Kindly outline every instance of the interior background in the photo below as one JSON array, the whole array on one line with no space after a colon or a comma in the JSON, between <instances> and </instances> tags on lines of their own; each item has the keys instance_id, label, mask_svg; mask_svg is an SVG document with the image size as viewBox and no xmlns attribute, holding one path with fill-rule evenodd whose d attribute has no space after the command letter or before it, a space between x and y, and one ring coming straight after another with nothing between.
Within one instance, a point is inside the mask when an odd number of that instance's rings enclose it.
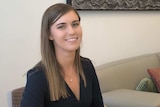
<instances>
[{"instance_id":1,"label":"interior background","mask_svg":"<svg viewBox=\"0 0 160 107\"><path fill-rule=\"evenodd\" d=\"M82 19L83 37L83 41L81 50L81 54L86 57L89 57L93 62L95 66L97 66L107 62L139 55L149 53L160 52L160 11L79 11ZM48 6L60 2L65 3L66 0L12 0L1 0L0 7L0 74L0 107L11 107L11 90L25 85L26 79L25 73L32 67L40 60L40 43L39 45L40 37L40 30L41 20L43 13Z\"/></svg>"}]
</instances>

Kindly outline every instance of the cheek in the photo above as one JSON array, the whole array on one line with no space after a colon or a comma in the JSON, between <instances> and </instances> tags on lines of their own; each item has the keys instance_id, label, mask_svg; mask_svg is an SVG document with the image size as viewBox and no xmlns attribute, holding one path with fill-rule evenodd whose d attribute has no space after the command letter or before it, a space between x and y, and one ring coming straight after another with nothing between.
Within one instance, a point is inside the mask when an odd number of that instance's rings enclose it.
<instances>
[{"instance_id":1,"label":"cheek","mask_svg":"<svg viewBox=\"0 0 160 107\"><path fill-rule=\"evenodd\" d=\"M82 35L82 31L81 26L78 31L80 37L81 36L82 38L83 33Z\"/></svg>"},{"instance_id":2,"label":"cheek","mask_svg":"<svg viewBox=\"0 0 160 107\"><path fill-rule=\"evenodd\" d=\"M52 26L50 30L50 34L49 38L50 40L54 40L56 36L57 32L56 31Z\"/></svg>"},{"instance_id":3,"label":"cheek","mask_svg":"<svg viewBox=\"0 0 160 107\"><path fill-rule=\"evenodd\" d=\"M56 42L63 40L63 36L64 34L63 33L56 30L54 31L52 31L50 35L49 39Z\"/></svg>"}]
</instances>

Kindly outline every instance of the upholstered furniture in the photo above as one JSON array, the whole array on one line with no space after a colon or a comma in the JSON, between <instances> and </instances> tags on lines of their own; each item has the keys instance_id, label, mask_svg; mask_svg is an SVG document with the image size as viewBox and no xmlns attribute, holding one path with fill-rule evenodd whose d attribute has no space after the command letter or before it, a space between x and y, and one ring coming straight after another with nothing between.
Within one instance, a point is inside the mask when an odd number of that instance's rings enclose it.
<instances>
[{"instance_id":1,"label":"upholstered furniture","mask_svg":"<svg viewBox=\"0 0 160 107\"><path fill-rule=\"evenodd\" d=\"M152 76L148 73L148 69L155 69L160 68L160 53L155 53L151 54L141 55L140 56L124 59L121 60L108 63L96 67L96 70L100 85L103 97L104 102L107 106L108 107L160 107L160 93L143 91L137 91L136 89L139 83L145 78L150 78L153 80L154 80L153 76ZM157 82L160 78L156 76L156 81L153 81L154 83Z\"/></svg>"},{"instance_id":2,"label":"upholstered furniture","mask_svg":"<svg viewBox=\"0 0 160 107\"><path fill-rule=\"evenodd\" d=\"M22 87L20 88L15 89L11 92L12 98L12 107L20 107L20 103L22 98L23 90L24 92L24 87Z\"/></svg>"}]
</instances>

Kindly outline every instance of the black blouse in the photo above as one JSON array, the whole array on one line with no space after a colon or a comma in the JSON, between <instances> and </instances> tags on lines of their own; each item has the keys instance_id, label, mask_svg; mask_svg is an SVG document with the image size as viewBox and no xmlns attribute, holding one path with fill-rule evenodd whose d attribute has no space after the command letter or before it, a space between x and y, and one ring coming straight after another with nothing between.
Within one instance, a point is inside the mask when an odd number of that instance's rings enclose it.
<instances>
[{"instance_id":1,"label":"black blouse","mask_svg":"<svg viewBox=\"0 0 160 107\"><path fill-rule=\"evenodd\" d=\"M49 89L46 77L44 71L39 67L35 67L27 72L27 81L26 85L21 102L21 103L20 107L103 107L103 102L101 93L98 80L93 65L89 59L81 57L81 61L82 63L83 69L86 79L87 86L85 88L82 78L80 78L80 100L77 100L75 96L72 91L66 83L66 88L70 96L67 97L69 98L61 98L57 101L50 101Z\"/></svg>"}]
</instances>

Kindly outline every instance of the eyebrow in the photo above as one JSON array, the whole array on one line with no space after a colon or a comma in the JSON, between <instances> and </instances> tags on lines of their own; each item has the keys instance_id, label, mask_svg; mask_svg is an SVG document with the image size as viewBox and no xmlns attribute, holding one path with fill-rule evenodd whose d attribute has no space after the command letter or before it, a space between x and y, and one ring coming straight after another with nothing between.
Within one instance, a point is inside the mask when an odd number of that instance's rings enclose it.
<instances>
[{"instance_id":1,"label":"eyebrow","mask_svg":"<svg viewBox=\"0 0 160 107\"><path fill-rule=\"evenodd\" d=\"M77 22L81 22L79 20L75 20L74 22L73 20L73 23Z\"/></svg>"},{"instance_id":2,"label":"eyebrow","mask_svg":"<svg viewBox=\"0 0 160 107\"><path fill-rule=\"evenodd\" d=\"M55 26L63 25L67 24L63 22L61 23L59 23ZM71 23L80 22L79 20L75 20Z\"/></svg>"},{"instance_id":3,"label":"eyebrow","mask_svg":"<svg viewBox=\"0 0 160 107\"><path fill-rule=\"evenodd\" d=\"M65 23L58 23L56 26L67 24Z\"/></svg>"}]
</instances>

